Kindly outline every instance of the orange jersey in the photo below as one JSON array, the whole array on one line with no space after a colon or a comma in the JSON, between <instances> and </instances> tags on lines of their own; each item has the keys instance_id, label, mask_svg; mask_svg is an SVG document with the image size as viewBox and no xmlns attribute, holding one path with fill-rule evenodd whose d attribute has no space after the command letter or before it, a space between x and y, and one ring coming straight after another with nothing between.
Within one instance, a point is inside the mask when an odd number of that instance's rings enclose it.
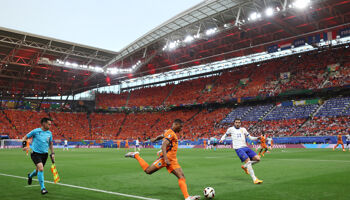
<instances>
[{"instance_id":1,"label":"orange jersey","mask_svg":"<svg viewBox=\"0 0 350 200\"><path fill-rule=\"evenodd\" d=\"M342 143L342 135L338 135L337 138L338 142L337 140L338 143Z\"/></svg>"},{"instance_id":2,"label":"orange jersey","mask_svg":"<svg viewBox=\"0 0 350 200\"><path fill-rule=\"evenodd\" d=\"M171 129L170 129L164 133L164 140L168 140L170 143L170 144L167 148L167 156L170 161L172 160L176 160L178 158L176 158L178 146L178 140L177 136L173 130Z\"/></svg>"},{"instance_id":3,"label":"orange jersey","mask_svg":"<svg viewBox=\"0 0 350 200\"><path fill-rule=\"evenodd\" d=\"M261 144L266 144L266 138L264 136L260 136L260 140Z\"/></svg>"}]
</instances>

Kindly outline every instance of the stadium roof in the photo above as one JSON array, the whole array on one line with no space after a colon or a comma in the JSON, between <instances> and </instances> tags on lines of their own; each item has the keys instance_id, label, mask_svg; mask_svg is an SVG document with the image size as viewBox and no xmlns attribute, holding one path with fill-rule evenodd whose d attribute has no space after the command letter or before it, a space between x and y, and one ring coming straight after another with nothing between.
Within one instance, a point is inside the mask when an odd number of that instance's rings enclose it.
<instances>
[{"instance_id":1,"label":"stadium roof","mask_svg":"<svg viewBox=\"0 0 350 200\"><path fill-rule=\"evenodd\" d=\"M338 1L340 0L296 0L207 0L181 13L152 30L129 45L121 50L104 68L129 68L134 65L138 60L143 62L136 72L133 72L133 76L139 76L167 71L197 64L194 60L203 60L199 63L214 61L213 59L205 61L204 58L228 52L261 45L262 48L251 51L248 50L243 53L253 53L266 49L263 45L274 41L297 36L307 33L311 33L320 30L346 24L350 22L349 18L350 0ZM297 4L305 4L308 6L303 9L299 8ZM271 15L266 14L268 7L274 11ZM207 31L213 31L214 35L207 34ZM187 37L190 37L190 42L185 42ZM225 55L217 59L226 59ZM168 48L172 45L178 48ZM236 55L227 56L227 57L238 56ZM116 76L119 80L121 76ZM239 55L243 55L242 51Z\"/></svg>"},{"instance_id":2,"label":"stadium roof","mask_svg":"<svg viewBox=\"0 0 350 200\"><path fill-rule=\"evenodd\" d=\"M81 92L97 86L106 86L110 79L110 84L116 84L125 79L159 73L250 54L265 51L267 46L274 42L286 40L317 32L350 26L350 0L312 0L303 8L299 8L301 2L308 2L308 0L207 0L181 13L152 30L123 49L119 52L115 52L17 31L0 27L0 86L2 94L9 95L63 95ZM114 74L106 73L112 69L117 69ZM105 81L108 74L108 81Z\"/></svg>"},{"instance_id":3,"label":"stadium roof","mask_svg":"<svg viewBox=\"0 0 350 200\"><path fill-rule=\"evenodd\" d=\"M59 59L72 62L81 63L88 65L97 65L102 66L109 62L115 56L119 54L116 52L60 40L18 31L0 27L0 85L2 93L7 94L14 94L25 93L38 94L45 91L49 95L56 95L60 92L72 91L83 85L84 77L89 75L91 71L73 69L53 66L42 64L38 64L41 58L49 58L53 60Z\"/></svg>"}]
</instances>

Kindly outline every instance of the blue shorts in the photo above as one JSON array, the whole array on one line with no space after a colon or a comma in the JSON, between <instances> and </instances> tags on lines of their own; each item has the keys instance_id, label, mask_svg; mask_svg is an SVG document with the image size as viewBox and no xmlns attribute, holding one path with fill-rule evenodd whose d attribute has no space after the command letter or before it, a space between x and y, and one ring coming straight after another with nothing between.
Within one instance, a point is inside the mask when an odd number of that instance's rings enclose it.
<instances>
[{"instance_id":1,"label":"blue shorts","mask_svg":"<svg viewBox=\"0 0 350 200\"><path fill-rule=\"evenodd\" d=\"M139 148L139 145L136 145L136 148Z\"/></svg>"},{"instance_id":2,"label":"blue shorts","mask_svg":"<svg viewBox=\"0 0 350 200\"><path fill-rule=\"evenodd\" d=\"M68 145L64 145L64 147L68 147Z\"/></svg>"},{"instance_id":3,"label":"blue shorts","mask_svg":"<svg viewBox=\"0 0 350 200\"><path fill-rule=\"evenodd\" d=\"M255 152L248 147L242 147L244 148L235 149L236 152L238 157L240 158L241 162L243 162L247 159L249 158L251 159L257 155Z\"/></svg>"}]
</instances>

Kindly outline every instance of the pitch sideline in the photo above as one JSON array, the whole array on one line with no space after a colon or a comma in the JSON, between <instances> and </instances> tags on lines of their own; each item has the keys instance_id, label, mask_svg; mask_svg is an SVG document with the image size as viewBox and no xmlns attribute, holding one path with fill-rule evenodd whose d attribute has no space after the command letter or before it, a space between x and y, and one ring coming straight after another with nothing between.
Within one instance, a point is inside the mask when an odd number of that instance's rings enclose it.
<instances>
[{"instance_id":1,"label":"pitch sideline","mask_svg":"<svg viewBox=\"0 0 350 200\"><path fill-rule=\"evenodd\" d=\"M158 200L160 199L155 199L144 197L133 195L126 194L115 192L103 190L92 188L85 187L73 185L61 183L56 183L56 185L59 185L68 187L75 188L92 191L104 193L111 194L118 196L121 196L128 197L136 199L151 200ZM1 176L5 176L10 177L22 179L27 179L27 177L23 177L14 175L0 173ZM55 184L54 182L50 181L45 181L45 183ZM38 181L37 179L33 179L34 181Z\"/></svg>"}]
</instances>

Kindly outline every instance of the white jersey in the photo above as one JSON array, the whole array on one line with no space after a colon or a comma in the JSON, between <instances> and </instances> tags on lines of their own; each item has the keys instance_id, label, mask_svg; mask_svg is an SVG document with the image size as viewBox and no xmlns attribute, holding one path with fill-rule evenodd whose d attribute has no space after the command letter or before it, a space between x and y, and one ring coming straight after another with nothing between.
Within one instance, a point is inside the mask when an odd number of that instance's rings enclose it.
<instances>
[{"instance_id":1,"label":"white jersey","mask_svg":"<svg viewBox=\"0 0 350 200\"><path fill-rule=\"evenodd\" d=\"M139 145L139 140L136 140L135 143L137 145Z\"/></svg>"},{"instance_id":2,"label":"white jersey","mask_svg":"<svg viewBox=\"0 0 350 200\"><path fill-rule=\"evenodd\" d=\"M232 144L234 149L238 149L240 148L247 147L246 141L246 137L247 137L251 140L256 140L259 138L250 136L250 135L246 129L242 127L238 128L238 129L234 127L230 127L224 135L222 136L221 141L225 140L226 138L226 137L230 136L232 139Z\"/></svg>"},{"instance_id":3,"label":"white jersey","mask_svg":"<svg viewBox=\"0 0 350 200\"><path fill-rule=\"evenodd\" d=\"M346 135L346 141L350 141L350 135Z\"/></svg>"},{"instance_id":4,"label":"white jersey","mask_svg":"<svg viewBox=\"0 0 350 200\"><path fill-rule=\"evenodd\" d=\"M273 138L269 137L266 139L268 144L271 145L272 141L272 139Z\"/></svg>"},{"instance_id":5,"label":"white jersey","mask_svg":"<svg viewBox=\"0 0 350 200\"><path fill-rule=\"evenodd\" d=\"M68 141L66 140L64 140L64 145L68 145Z\"/></svg>"}]
</instances>

